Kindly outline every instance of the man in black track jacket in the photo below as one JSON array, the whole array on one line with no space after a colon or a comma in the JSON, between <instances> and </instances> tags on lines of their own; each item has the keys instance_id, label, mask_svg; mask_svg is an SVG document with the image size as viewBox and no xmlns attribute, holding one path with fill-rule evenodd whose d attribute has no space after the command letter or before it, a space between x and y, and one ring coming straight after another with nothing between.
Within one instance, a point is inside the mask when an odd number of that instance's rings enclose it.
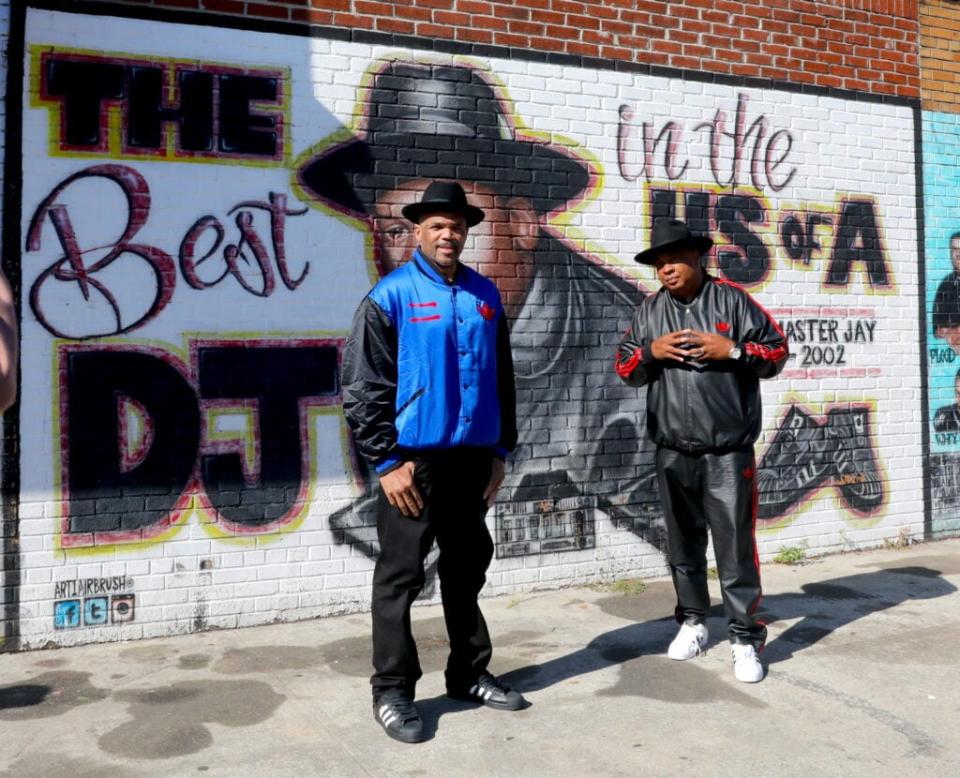
<instances>
[{"instance_id":1,"label":"man in black track jacket","mask_svg":"<svg viewBox=\"0 0 960 778\"><path fill-rule=\"evenodd\" d=\"M786 336L774 320L741 287L705 274L700 258L712 245L710 238L693 235L682 221L657 220L652 233L651 248L635 256L637 262L655 266L662 288L639 306L619 348L615 367L620 378L633 387L647 386L647 431L657 446L657 477L667 530L669 560L678 601L675 615L681 626L667 653L672 659L685 660L696 656L707 642L705 616L709 606L706 553L708 526L712 535L737 680L759 682L764 674L757 653L765 641L766 627L754 617L762 596L755 538L756 498L754 444L760 432L762 419L759 379L777 376L788 358Z\"/></svg>"}]
</instances>

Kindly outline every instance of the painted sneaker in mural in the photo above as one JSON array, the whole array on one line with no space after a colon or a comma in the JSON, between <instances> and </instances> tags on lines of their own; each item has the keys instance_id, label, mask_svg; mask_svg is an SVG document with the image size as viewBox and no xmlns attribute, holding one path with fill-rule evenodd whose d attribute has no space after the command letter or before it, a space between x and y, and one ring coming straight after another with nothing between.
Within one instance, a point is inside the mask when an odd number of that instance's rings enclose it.
<instances>
[{"instance_id":1,"label":"painted sneaker in mural","mask_svg":"<svg viewBox=\"0 0 960 778\"><path fill-rule=\"evenodd\" d=\"M479 677L475 683L465 690L448 689L447 696L454 699L479 703L495 709L514 711L523 709L528 704L520 693L509 688L492 675L486 674Z\"/></svg>"},{"instance_id":2,"label":"painted sneaker in mural","mask_svg":"<svg viewBox=\"0 0 960 778\"><path fill-rule=\"evenodd\" d=\"M802 500L805 495L822 484L832 471L832 459L827 455L828 449L824 426L798 406L792 406L777 431L776 437L764 452L758 466L756 479L759 496L758 515L760 519L771 519L780 516Z\"/></svg>"},{"instance_id":3,"label":"painted sneaker in mural","mask_svg":"<svg viewBox=\"0 0 960 778\"><path fill-rule=\"evenodd\" d=\"M845 503L853 510L860 513L871 513L882 505L884 498L884 486L875 457L869 432L869 409L864 407L832 409L827 418L826 435L829 450L835 463L835 482Z\"/></svg>"},{"instance_id":4,"label":"painted sneaker in mural","mask_svg":"<svg viewBox=\"0 0 960 778\"><path fill-rule=\"evenodd\" d=\"M374 717L383 728L387 735L396 740L408 743L416 743L424 740L423 724L419 714L413 702L407 694L400 690L384 692L373 704Z\"/></svg>"},{"instance_id":5,"label":"painted sneaker in mural","mask_svg":"<svg viewBox=\"0 0 960 778\"><path fill-rule=\"evenodd\" d=\"M691 624L683 623L675 637L668 647L668 657L674 660L683 661L693 658L701 653L708 640L708 630L704 624Z\"/></svg>"},{"instance_id":6,"label":"painted sneaker in mural","mask_svg":"<svg viewBox=\"0 0 960 778\"><path fill-rule=\"evenodd\" d=\"M731 650L734 666L735 677L739 681L747 683L755 683L761 681L764 676L764 670L759 658L757 650L752 644L732 644Z\"/></svg>"}]
</instances>

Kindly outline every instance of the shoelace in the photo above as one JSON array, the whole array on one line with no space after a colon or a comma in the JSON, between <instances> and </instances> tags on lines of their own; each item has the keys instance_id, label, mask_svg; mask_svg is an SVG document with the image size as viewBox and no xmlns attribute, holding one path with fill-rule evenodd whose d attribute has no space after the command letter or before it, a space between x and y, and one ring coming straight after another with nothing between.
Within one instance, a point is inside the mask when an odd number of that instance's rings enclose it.
<instances>
[{"instance_id":1,"label":"shoelace","mask_svg":"<svg viewBox=\"0 0 960 778\"><path fill-rule=\"evenodd\" d=\"M485 676L478 679L477 684L476 684L478 691L488 691L492 694L499 695L504 698L509 690L505 687L501 685L491 676Z\"/></svg>"},{"instance_id":2,"label":"shoelace","mask_svg":"<svg viewBox=\"0 0 960 778\"><path fill-rule=\"evenodd\" d=\"M412 701L404 698L399 698L384 702L388 707L400 721L407 721L419 718L419 715Z\"/></svg>"}]
</instances>

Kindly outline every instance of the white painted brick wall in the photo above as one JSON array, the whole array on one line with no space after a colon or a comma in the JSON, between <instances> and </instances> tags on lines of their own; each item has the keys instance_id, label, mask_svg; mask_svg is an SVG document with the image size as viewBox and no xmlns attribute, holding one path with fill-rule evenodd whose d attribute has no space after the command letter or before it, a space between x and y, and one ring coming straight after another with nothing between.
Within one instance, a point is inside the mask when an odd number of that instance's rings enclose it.
<instances>
[{"instance_id":1,"label":"white painted brick wall","mask_svg":"<svg viewBox=\"0 0 960 778\"><path fill-rule=\"evenodd\" d=\"M783 129L794 138L788 161L796 176L785 189L740 187L763 205L766 221L756 229L771 253L771 274L751 291L781 319L824 318L842 328L859 319L876 320L874 344L848 344L848 367L876 373L860 376L835 369L814 377L792 361L786 376L764 385L764 432L757 446L760 459L778 445L778 430L791 408L801 408L817 430L851 408L866 407L871 430L859 453L877 456L884 497L880 507L856 512L830 474L759 528L759 553L768 560L783 546L807 543L811 553L877 545L905 531L916 537L923 533L919 285L913 113L909 107L779 91L510 60L445 60L474 67L497 90L519 133L562 146L598 174L588 198L553 217L547 229L608 277L628 277L650 291L657 286L651 271L630 261L647 242L649 187L730 194L712 179L706 133L696 127L723 111L730 127L740 94L746 97L747 124L766 116L768 135ZM195 504L173 528L139 542L98 534L96 546L73 545L64 518L61 436L68 399L60 396L57 350L72 341L54 338L32 314L27 295L42 271L64 254L47 218L39 250L24 253L23 387L21 521L21 634L24 647L176 634L209 627L231 628L368 608L372 560L330 520L359 496L337 407L304 424L314 430L308 462L314 489L304 511L280 531L242 532ZM64 178L95 164L122 164L142 174L150 186L151 213L135 240L176 255L185 230L201 215L214 214L236 240L230 208L242 200L264 199L269 191L288 194L291 208L299 208L293 172L335 132L360 131L358 102L379 58L437 61L421 52L250 32L30 11L27 28L27 73L41 50L109 52L135 58L288 70L290 149L284 165L254 167L223 160L205 163L151 160L57 150L50 140L57 105L24 98L24 235L39 204ZM230 278L204 292L188 287L181 274L169 304L147 325L99 343L98 348L154 347L189 363L189 338L341 338L376 273L363 223L313 208L286 223L287 256L295 263L308 258L312 267L302 287L257 300ZM665 571L664 558L645 533L597 508L593 548L498 558L489 570L487 595ZM866 198L873 204L893 285L880 293L865 282L860 264L848 286L824 287L828 250L816 252L809 267L789 259L776 228L788 213L819 211L835 220L815 233L829 249L842 195ZM528 433L533 457L514 463L513 486L523 474L554 470L578 474L573 485L588 496L595 485L570 463L586 437L601 431L577 426L579 409L605 397L629 410L609 361L578 376L556 371L528 384L526 390L555 398L529 410L543 427ZM680 181L668 182L659 146L650 183L621 176L617 143L619 108L626 103L657 130L672 119L684 132L679 152L690 164ZM56 583L114 576L128 576L136 603L134 621L98 625L55 625ZM57 199L66 206L83 247L115 240L125 205L116 188L91 179ZM43 305L72 303L65 321L80 332L93 318L64 283ZM558 308L524 310L524 337L545 337L555 330ZM132 290L146 281L131 272L109 280L133 308ZM613 301L593 300L595 324L618 316ZM722 142L719 163L726 170L731 160L729 140ZM838 308L867 309L867 314L843 315L823 311Z\"/></svg>"}]
</instances>

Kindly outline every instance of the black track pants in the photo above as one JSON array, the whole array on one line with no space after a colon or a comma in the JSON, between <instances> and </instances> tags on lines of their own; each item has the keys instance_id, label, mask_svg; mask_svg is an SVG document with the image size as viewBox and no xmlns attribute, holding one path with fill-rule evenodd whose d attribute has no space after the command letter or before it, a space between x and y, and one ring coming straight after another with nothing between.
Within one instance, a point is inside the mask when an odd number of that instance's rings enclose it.
<instances>
[{"instance_id":1,"label":"black track pants","mask_svg":"<svg viewBox=\"0 0 960 778\"><path fill-rule=\"evenodd\" d=\"M725 613L729 623L729 634L732 642L749 643L761 648L766 638L766 628L753 617L761 601L760 575L755 536L756 495L754 453L752 449L721 454L704 453L692 455L660 447L657 452L657 472L668 537L669 560L678 602L676 613L678 622L702 622L709 608L706 553L708 542L708 527L712 535Z\"/></svg>"},{"instance_id":2,"label":"black track pants","mask_svg":"<svg viewBox=\"0 0 960 778\"><path fill-rule=\"evenodd\" d=\"M486 579L485 574L493 555L493 543L485 523L487 508L482 496L491 476L491 455L487 450L463 448L416 460L415 481L426 505L418 518L404 516L388 502L381 489L378 505L378 534L381 550L374 570L372 608L374 673L371 679L375 701L387 689L405 689L413 698L416 684L422 673L410 623L410 608L425 583L423 562L436 538L440 551L438 566L443 611L450 643L450 653L446 670L447 689L461 690L473 683L485 671L492 655L491 642L477 599Z\"/></svg>"}]
</instances>

